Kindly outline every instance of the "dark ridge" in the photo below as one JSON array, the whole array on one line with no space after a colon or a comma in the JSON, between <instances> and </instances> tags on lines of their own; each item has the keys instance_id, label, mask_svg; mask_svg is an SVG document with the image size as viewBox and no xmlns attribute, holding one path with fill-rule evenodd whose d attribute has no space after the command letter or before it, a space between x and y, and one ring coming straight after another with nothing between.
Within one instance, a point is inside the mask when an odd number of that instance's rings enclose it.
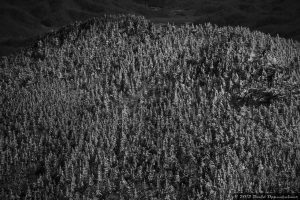
<instances>
[{"instance_id":1,"label":"dark ridge","mask_svg":"<svg viewBox=\"0 0 300 200\"><path fill-rule=\"evenodd\" d=\"M76 41L80 40L84 37L86 33L90 31L94 28L97 33L103 31L107 23L117 20L117 17L112 15L103 15L103 17L95 17L83 22L76 22L72 24L63 27L56 31L51 32L44 35L39 36L35 38L30 47L26 47L22 49L18 52L13 55L17 55L20 52L32 52L35 59L44 59L44 55L39 55L37 49L43 48L48 45L50 47L56 47L58 48L67 42L71 43L75 43ZM126 32L129 36L139 34L139 31L142 30L142 26L138 31L137 26L140 19L136 20L133 16L127 17L124 16L125 20L120 24L124 29L124 33ZM127 24L128 20L133 20L133 29L128 30L127 28L130 24ZM151 30L151 23L148 23L146 28L146 32Z\"/></svg>"}]
</instances>

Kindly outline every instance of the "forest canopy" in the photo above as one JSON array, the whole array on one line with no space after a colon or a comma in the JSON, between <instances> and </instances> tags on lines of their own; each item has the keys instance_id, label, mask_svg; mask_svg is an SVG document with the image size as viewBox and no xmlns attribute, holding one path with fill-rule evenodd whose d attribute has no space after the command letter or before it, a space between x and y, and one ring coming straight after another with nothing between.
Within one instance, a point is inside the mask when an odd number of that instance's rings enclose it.
<instances>
[{"instance_id":1,"label":"forest canopy","mask_svg":"<svg viewBox=\"0 0 300 200\"><path fill-rule=\"evenodd\" d=\"M0 61L0 194L0 199L96 199L231 199L236 192L299 192L300 184L300 88L300 58L299 43L240 27L225 26L221 27L212 24L175 26L171 25L156 25L142 17L131 15L110 15L70 25L41 37L31 46L8 57L2 57Z\"/></svg>"}]
</instances>

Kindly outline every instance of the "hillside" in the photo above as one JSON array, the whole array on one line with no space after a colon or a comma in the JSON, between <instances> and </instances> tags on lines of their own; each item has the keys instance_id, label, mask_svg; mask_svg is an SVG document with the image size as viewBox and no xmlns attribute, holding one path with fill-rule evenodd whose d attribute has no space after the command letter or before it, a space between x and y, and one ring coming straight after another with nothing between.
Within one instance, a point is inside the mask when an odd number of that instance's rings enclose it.
<instances>
[{"instance_id":1,"label":"hillside","mask_svg":"<svg viewBox=\"0 0 300 200\"><path fill-rule=\"evenodd\" d=\"M21 47L27 46L39 36L58 29L62 26L67 25L76 21L83 21L93 17L100 17L106 14L133 13L138 15L142 15L156 23L173 23L178 25L188 23L203 24L208 22L222 26L241 26L248 27L252 30L258 30L275 36L278 34L282 37L289 38L300 41L300 34L299 30L300 18L300 5L298 0L240 0L137 0L25 0L2 0L0 6L0 26L2 27L0 31L0 56L11 54Z\"/></svg>"},{"instance_id":2,"label":"hillside","mask_svg":"<svg viewBox=\"0 0 300 200\"><path fill-rule=\"evenodd\" d=\"M164 199L232 199L234 192L300 192L300 48L299 43L238 27L219 27L208 24L198 26L188 25L179 26L165 25L155 25L144 18L131 15L111 15L70 25L42 37L31 46L14 55L0 58L0 138L0 199Z\"/></svg>"}]
</instances>

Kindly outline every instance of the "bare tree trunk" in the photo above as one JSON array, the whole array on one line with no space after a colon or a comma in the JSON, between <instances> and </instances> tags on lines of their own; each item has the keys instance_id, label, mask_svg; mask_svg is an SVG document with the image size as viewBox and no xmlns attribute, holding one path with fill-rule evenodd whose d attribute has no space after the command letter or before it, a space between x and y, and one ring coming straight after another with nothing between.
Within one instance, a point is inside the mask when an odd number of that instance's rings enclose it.
<instances>
[{"instance_id":1,"label":"bare tree trunk","mask_svg":"<svg viewBox=\"0 0 300 200\"><path fill-rule=\"evenodd\" d=\"M145 5L147 8L149 4L149 0L145 0Z\"/></svg>"}]
</instances>

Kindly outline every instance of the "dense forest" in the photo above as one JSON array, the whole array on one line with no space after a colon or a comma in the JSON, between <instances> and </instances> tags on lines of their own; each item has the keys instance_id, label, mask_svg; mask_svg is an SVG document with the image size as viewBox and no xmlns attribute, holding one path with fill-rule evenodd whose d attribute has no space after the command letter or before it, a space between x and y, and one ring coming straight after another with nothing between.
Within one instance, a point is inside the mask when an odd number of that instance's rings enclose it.
<instances>
[{"instance_id":1,"label":"dense forest","mask_svg":"<svg viewBox=\"0 0 300 200\"><path fill-rule=\"evenodd\" d=\"M300 192L300 46L298 42L268 35L242 27L218 26L212 24L175 26L171 25L156 25L142 17L131 15L111 15L100 18L94 18L81 23L75 23L39 38L35 43L13 55L0 58L0 199L164 199L168 200L175 199L232 199L235 192Z\"/></svg>"}]
</instances>

